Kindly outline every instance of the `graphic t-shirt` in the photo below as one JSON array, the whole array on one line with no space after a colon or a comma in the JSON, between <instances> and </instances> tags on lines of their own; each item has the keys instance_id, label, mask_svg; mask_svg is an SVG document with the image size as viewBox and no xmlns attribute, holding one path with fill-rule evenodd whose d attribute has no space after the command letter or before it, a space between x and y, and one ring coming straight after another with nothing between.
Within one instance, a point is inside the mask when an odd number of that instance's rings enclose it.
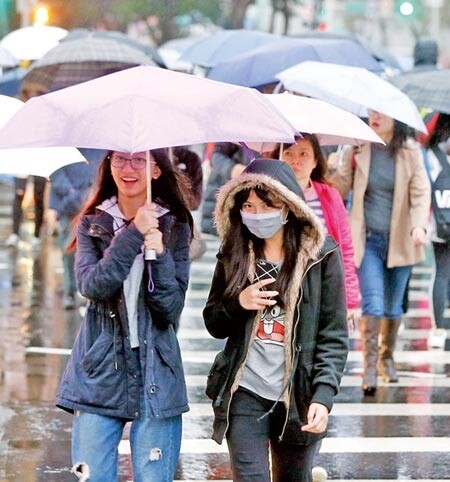
<instances>
[{"instance_id":1,"label":"graphic t-shirt","mask_svg":"<svg viewBox=\"0 0 450 482\"><path fill-rule=\"evenodd\" d=\"M278 303L265 309L261 315L255 339L251 346L240 382L241 386L269 400L277 400L282 390L285 361L284 350L284 330L285 312ZM263 279L272 278L276 279L280 266L265 260L257 260L255 282ZM264 288L264 290L272 290L271 284Z\"/></svg>"}]
</instances>

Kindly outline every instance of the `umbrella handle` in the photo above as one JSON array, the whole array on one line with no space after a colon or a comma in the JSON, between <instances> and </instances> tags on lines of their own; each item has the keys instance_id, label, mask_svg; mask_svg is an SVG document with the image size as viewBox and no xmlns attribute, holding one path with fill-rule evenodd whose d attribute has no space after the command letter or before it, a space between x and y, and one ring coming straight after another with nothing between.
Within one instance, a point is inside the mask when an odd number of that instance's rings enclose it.
<instances>
[{"instance_id":1,"label":"umbrella handle","mask_svg":"<svg viewBox=\"0 0 450 482\"><path fill-rule=\"evenodd\" d=\"M146 152L146 161L147 159L146 165L147 199L147 204L151 204L151 181L152 177L151 172L151 163L150 152L148 149ZM144 254L144 259L148 261L156 259L156 251L153 249L145 249Z\"/></svg>"}]
</instances>

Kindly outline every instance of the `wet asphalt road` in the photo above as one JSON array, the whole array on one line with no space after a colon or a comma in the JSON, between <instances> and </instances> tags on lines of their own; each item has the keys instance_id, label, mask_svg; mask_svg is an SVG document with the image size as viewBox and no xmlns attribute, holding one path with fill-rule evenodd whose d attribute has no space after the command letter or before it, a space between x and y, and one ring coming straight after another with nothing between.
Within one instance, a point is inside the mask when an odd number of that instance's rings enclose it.
<instances>
[{"instance_id":1,"label":"wet asphalt road","mask_svg":"<svg viewBox=\"0 0 450 482\"><path fill-rule=\"evenodd\" d=\"M76 480L70 473L71 416L54 407L54 394L82 316L79 310L63 310L61 289L62 271L60 254L51 235L47 233L40 248L32 249L28 241L32 233L31 210L22 228L24 241L15 249L5 247L3 241L11 231L11 185L1 183L0 189L0 482L68 482ZM330 480L411 480L433 481L450 479L450 355L448 342L446 351L426 349L426 338L430 325L427 296L430 274L429 261L415 270L411 286L411 305L397 346L400 380L398 384L381 385L375 398L365 400L360 391L361 356L358 334L351 341L351 351L342 388L330 420L329 436L324 443L317 462L328 470ZM214 265L214 256L218 246L217 239L210 237L208 241L209 250L205 257L192 265L190 287L179 333L188 385L191 410L184 418L183 443L176 480L230 480L230 473L226 445L218 446L209 439L212 421L210 405L204 394L205 379L213 357L223 344L218 340L212 340L204 330L201 315ZM132 481L126 433L120 449L121 455L120 482Z\"/></svg>"}]
</instances>

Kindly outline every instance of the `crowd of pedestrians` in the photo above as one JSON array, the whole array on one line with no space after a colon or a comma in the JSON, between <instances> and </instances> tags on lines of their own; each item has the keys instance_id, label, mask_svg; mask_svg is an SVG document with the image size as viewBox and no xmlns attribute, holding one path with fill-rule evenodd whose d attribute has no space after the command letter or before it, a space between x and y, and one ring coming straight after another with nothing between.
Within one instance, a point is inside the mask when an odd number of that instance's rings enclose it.
<instances>
[{"instance_id":1,"label":"crowd of pedestrians","mask_svg":"<svg viewBox=\"0 0 450 482\"><path fill-rule=\"evenodd\" d=\"M368 124L386 143L347 146L332 170L315 134L304 134L293 144L282 144L254 161L238 144L216 143L209 159L210 172L204 181L202 159L187 147L152 150L148 161L146 153L84 151L90 163L64 167L50 177L48 207L56 212L58 242L64 266L63 308L74 309L81 298L87 302L86 312L57 393L57 406L73 414L72 447L72 472L84 481L117 480L118 462L117 449L126 423L131 420L130 443L135 481L172 481L180 451L182 414L189 409L181 354L176 335L188 285L191 259L193 241L202 237L190 211L199 210L201 232L220 237L221 244L203 317L208 333L225 341L224 349L217 354L205 387L214 409L213 439L220 444L226 438L234 481L311 481L314 459L327 432L328 418L346 365L349 331L359 332L363 357L362 392L370 398L376 393L379 377L390 384L398 381L394 353L412 268L425 260L425 245L431 243L434 259L430 308L434 322L429 339L430 347L444 348L446 339L445 311L450 277L450 238L439 230L437 208L432 201L432 186L449 170L450 115L437 113L429 124L429 135L418 142L405 124L379 112L369 111ZM4 243L14 249L19 242L23 200L27 179L15 179L12 232ZM31 243L39 248L44 217L46 179L34 177L35 230ZM147 182L151 182L152 202L147 202ZM154 259L148 260L146 250L154 251Z\"/></svg>"}]
</instances>

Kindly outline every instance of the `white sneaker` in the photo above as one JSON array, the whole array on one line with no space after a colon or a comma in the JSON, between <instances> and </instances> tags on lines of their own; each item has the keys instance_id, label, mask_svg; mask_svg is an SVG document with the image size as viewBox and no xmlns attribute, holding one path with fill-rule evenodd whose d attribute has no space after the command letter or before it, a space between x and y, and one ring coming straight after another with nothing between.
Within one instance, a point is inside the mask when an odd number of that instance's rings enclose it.
<instances>
[{"instance_id":1,"label":"white sneaker","mask_svg":"<svg viewBox=\"0 0 450 482\"><path fill-rule=\"evenodd\" d=\"M316 466L312 468L312 478L313 482L324 482L328 480L328 474L324 467L318 466Z\"/></svg>"},{"instance_id":2,"label":"white sneaker","mask_svg":"<svg viewBox=\"0 0 450 482\"><path fill-rule=\"evenodd\" d=\"M429 348L438 348L443 349L445 346L447 335L446 330L442 328L435 328L430 331L427 341L427 344Z\"/></svg>"},{"instance_id":3,"label":"white sneaker","mask_svg":"<svg viewBox=\"0 0 450 482\"><path fill-rule=\"evenodd\" d=\"M5 245L9 247L16 247L18 244L20 239L18 235L19 234L11 233L5 242Z\"/></svg>"}]
</instances>

